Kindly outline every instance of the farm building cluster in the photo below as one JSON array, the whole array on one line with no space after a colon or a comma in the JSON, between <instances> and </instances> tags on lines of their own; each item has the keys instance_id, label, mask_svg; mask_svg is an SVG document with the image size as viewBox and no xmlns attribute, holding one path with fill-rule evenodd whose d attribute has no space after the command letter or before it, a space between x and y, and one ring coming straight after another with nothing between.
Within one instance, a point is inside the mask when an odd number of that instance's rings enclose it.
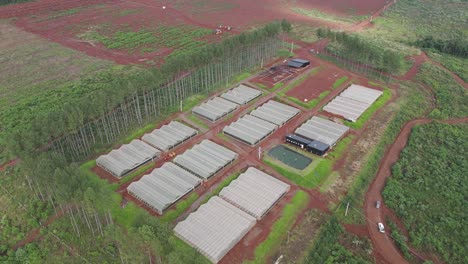
<instances>
[{"instance_id":1,"label":"farm building cluster","mask_svg":"<svg viewBox=\"0 0 468 264\"><path fill-rule=\"evenodd\" d=\"M354 122L381 96L382 92L359 85L352 84L323 107L323 115L316 114L303 115L299 104L294 107L273 97L263 100L251 108L243 107L263 95L262 91L242 84L200 103L192 109L192 114L211 127L216 127L216 134L222 133L228 137L223 137L229 144L219 143L221 137L212 141L212 135L199 132L195 125L184 121L172 121L115 150L98 158L97 165L119 179L147 162L160 159L161 163L141 177L131 182L126 189L129 195L160 215L164 214L169 208L202 185L211 184L214 177L231 164L242 159L243 149L252 149L277 131L284 131L281 127L290 126L280 137L285 142L319 156L325 156L351 129L347 126L340 123L339 118ZM201 253L214 263L218 263L258 222L265 218L268 213L290 190L291 186L277 178L247 164L247 169L214 196L204 203L175 225L174 232L181 239ZM309 61L294 58L285 65L292 72L302 70L310 65ZM236 111L240 112L232 122L225 124L219 121ZM170 160L159 158L169 151L176 151ZM186 147L174 149L189 140L195 142ZM304 170L313 159L305 156ZM281 147L294 151L291 147L276 143L275 147ZM281 154L288 157L292 154Z\"/></svg>"}]
</instances>

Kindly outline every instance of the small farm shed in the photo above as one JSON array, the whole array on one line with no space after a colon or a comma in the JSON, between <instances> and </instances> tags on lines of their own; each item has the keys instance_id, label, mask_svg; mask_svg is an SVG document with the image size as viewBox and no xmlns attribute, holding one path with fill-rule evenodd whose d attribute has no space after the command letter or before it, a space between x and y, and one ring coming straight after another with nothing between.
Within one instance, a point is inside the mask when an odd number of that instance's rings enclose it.
<instances>
[{"instance_id":1,"label":"small farm shed","mask_svg":"<svg viewBox=\"0 0 468 264\"><path fill-rule=\"evenodd\" d=\"M294 68L303 68L309 65L310 65L310 61L301 59L294 59L288 62L288 66Z\"/></svg>"}]
</instances>

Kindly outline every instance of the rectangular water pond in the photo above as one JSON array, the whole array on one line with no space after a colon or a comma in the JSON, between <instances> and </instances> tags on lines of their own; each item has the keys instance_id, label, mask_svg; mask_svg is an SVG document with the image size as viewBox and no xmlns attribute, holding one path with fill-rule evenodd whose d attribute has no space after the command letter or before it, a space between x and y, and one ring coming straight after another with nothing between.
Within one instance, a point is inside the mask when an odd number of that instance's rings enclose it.
<instances>
[{"instance_id":1,"label":"rectangular water pond","mask_svg":"<svg viewBox=\"0 0 468 264\"><path fill-rule=\"evenodd\" d=\"M312 160L312 159L301 154L282 145L278 145L271 149L268 153L270 156L276 159L289 166L299 170L303 170L304 169L311 164Z\"/></svg>"}]
</instances>

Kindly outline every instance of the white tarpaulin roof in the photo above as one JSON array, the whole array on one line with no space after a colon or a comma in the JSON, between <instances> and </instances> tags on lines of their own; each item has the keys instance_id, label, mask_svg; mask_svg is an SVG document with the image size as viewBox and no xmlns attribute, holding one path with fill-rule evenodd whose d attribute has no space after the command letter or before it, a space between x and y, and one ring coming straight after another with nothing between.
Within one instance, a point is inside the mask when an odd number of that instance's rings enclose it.
<instances>
[{"instance_id":1,"label":"white tarpaulin roof","mask_svg":"<svg viewBox=\"0 0 468 264\"><path fill-rule=\"evenodd\" d=\"M224 99L220 97L215 97L208 101L203 103L200 105L193 108L192 112L205 118L211 121L216 121L221 118L225 116L235 110L239 105Z\"/></svg>"},{"instance_id":2,"label":"white tarpaulin roof","mask_svg":"<svg viewBox=\"0 0 468 264\"><path fill-rule=\"evenodd\" d=\"M353 84L334 99L323 108L327 112L342 116L346 119L355 122L384 92L380 91Z\"/></svg>"},{"instance_id":3,"label":"white tarpaulin roof","mask_svg":"<svg viewBox=\"0 0 468 264\"><path fill-rule=\"evenodd\" d=\"M259 118L274 124L281 126L298 114L300 113L300 110L291 106L271 100L249 113L252 115Z\"/></svg>"},{"instance_id":4,"label":"white tarpaulin roof","mask_svg":"<svg viewBox=\"0 0 468 264\"><path fill-rule=\"evenodd\" d=\"M122 145L119 149L113 150L109 153L101 156L96 160L97 165L110 173L116 177L121 177L141 165L161 155L161 151L147 144L140 140L135 139L131 143Z\"/></svg>"},{"instance_id":5,"label":"white tarpaulin roof","mask_svg":"<svg viewBox=\"0 0 468 264\"><path fill-rule=\"evenodd\" d=\"M173 162L203 179L207 179L223 168L228 165L237 158L238 154L228 149L209 140L204 140L199 144L179 155L175 158Z\"/></svg>"},{"instance_id":6,"label":"white tarpaulin roof","mask_svg":"<svg viewBox=\"0 0 468 264\"><path fill-rule=\"evenodd\" d=\"M254 145L269 135L275 130L277 129L277 125L271 123L263 120L251 115L247 114L235 122L232 123L228 126L224 127L223 133L227 134L246 143L250 145Z\"/></svg>"},{"instance_id":7,"label":"white tarpaulin roof","mask_svg":"<svg viewBox=\"0 0 468 264\"><path fill-rule=\"evenodd\" d=\"M169 124L165 125L160 128L156 129L150 133L146 134L142 137L142 140L151 145L161 150L166 151L171 149L192 137L197 134L197 130L194 129L188 126L176 121L171 121Z\"/></svg>"},{"instance_id":8,"label":"white tarpaulin roof","mask_svg":"<svg viewBox=\"0 0 468 264\"><path fill-rule=\"evenodd\" d=\"M214 263L218 262L241 240L256 223L255 218L220 198L216 196L210 199L207 203L201 206L196 212L192 213L183 221L178 223L174 229L175 234L180 238L200 252Z\"/></svg>"},{"instance_id":9,"label":"white tarpaulin roof","mask_svg":"<svg viewBox=\"0 0 468 264\"><path fill-rule=\"evenodd\" d=\"M287 184L253 167L249 167L246 172L240 175L237 179L232 182L220 192L219 196L235 205L256 218L256 219L260 220L279 199L290 189L290 185Z\"/></svg>"},{"instance_id":10,"label":"white tarpaulin roof","mask_svg":"<svg viewBox=\"0 0 468 264\"><path fill-rule=\"evenodd\" d=\"M225 93L224 93L220 96L225 99L240 105L243 105L248 103L261 95L262 93L261 91L251 88L242 84L239 85L239 86L230 90Z\"/></svg>"},{"instance_id":11,"label":"white tarpaulin roof","mask_svg":"<svg viewBox=\"0 0 468 264\"><path fill-rule=\"evenodd\" d=\"M315 116L309 120L298 128L295 133L301 136L312 140L316 140L327 144L331 146L335 145L336 143L349 129L347 126L333 122L329 120Z\"/></svg>"},{"instance_id":12,"label":"white tarpaulin roof","mask_svg":"<svg viewBox=\"0 0 468 264\"><path fill-rule=\"evenodd\" d=\"M160 214L162 214L164 210L191 191L200 184L202 180L189 172L170 162L166 162L162 167L154 169L150 174L143 176L140 180L130 184L127 189L130 194L147 205L154 209Z\"/></svg>"}]
</instances>

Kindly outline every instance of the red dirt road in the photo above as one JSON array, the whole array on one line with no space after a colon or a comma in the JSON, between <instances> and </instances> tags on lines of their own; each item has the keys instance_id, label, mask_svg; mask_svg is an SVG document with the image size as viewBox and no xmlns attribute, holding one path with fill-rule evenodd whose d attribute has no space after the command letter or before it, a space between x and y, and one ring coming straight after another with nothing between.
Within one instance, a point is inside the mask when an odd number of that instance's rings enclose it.
<instances>
[{"instance_id":1,"label":"red dirt road","mask_svg":"<svg viewBox=\"0 0 468 264\"><path fill-rule=\"evenodd\" d=\"M391 176L391 168L398 159L401 152L407 144L412 128L417 125L427 124L434 120L425 118L423 119L416 119L406 123L393 143L387 151L384 157L377 174L366 195L364 208L367 221L367 225L368 231L373 243L374 249L386 260L381 263L408 263L402 256L393 242L393 240L388 233L383 234L378 231L377 226L377 222L385 222L384 219L383 210L375 209L375 201L379 200L383 201L381 193L385 185L386 179ZM468 117L466 118L456 119L444 121L445 123L452 124L456 124L468 122Z\"/></svg>"}]
</instances>

